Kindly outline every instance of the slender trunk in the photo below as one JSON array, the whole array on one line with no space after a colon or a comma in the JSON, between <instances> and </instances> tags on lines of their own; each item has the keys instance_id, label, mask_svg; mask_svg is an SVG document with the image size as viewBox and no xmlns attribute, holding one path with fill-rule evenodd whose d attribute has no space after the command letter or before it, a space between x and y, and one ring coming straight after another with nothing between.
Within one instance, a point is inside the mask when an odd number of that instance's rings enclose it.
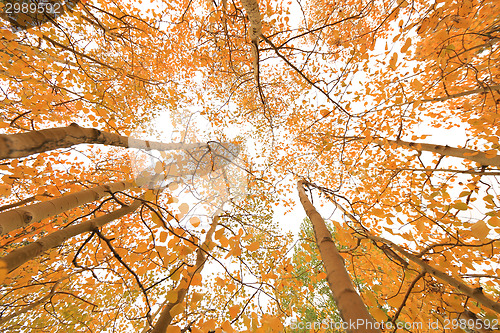
<instances>
[{"instance_id":1,"label":"slender trunk","mask_svg":"<svg viewBox=\"0 0 500 333\"><path fill-rule=\"evenodd\" d=\"M171 322L173 318L171 314L171 310L177 305L183 302L188 291L190 282L194 275L201 272L203 268L206 261L206 256L205 252L210 249L210 244L212 240L212 236L218 224L219 216L214 217L214 218L211 226L202 245L197 249L196 254L196 261L195 265L196 269L191 273L190 272L188 278L183 278L180 284L187 286L178 289L178 295L176 301L167 303L161 312L160 316L158 320L150 333L164 333L167 329Z\"/></svg>"},{"instance_id":2,"label":"slender trunk","mask_svg":"<svg viewBox=\"0 0 500 333\"><path fill-rule=\"evenodd\" d=\"M393 250L395 250L412 262L420 266L425 272L430 274L454 287L467 296L468 296L484 306L500 314L500 303L494 301L484 295L480 289L471 288L463 282L458 280L439 270L431 266L418 257L408 252L403 248L390 241L380 237L370 235L363 227L359 229L363 229L363 233L365 237L374 241L388 245ZM344 207L332 200L333 203L348 217L353 221L355 225L362 227L361 223L351 214L344 209Z\"/></svg>"},{"instance_id":3,"label":"slender trunk","mask_svg":"<svg viewBox=\"0 0 500 333\"><path fill-rule=\"evenodd\" d=\"M76 192L64 195L54 199L26 206L0 213L0 234L5 234L11 231L28 225L77 207L83 204L98 200L115 192L124 190L130 188L133 184L129 182L115 182Z\"/></svg>"},{"instance_id":4,"label":"slender trunk","mask_svg":"<svg viewBox=\"0 0 500 333\"><path fill-rule=\"evenodd\" d=\"M403 248L386 239L379 237L367 234L366 237L374 241L383 243L389 245L392 249L397 251L409 260L423 268L426 272L447 283L452 286L465 295L473 299L482 305L500 314L500 303L494 301L484 295L481 289L473 288L470 287L463 282L431 266L418 257L408 252Z\"/></svg>"},{"instance_id":5,"label":"slender trunk","mask_svg":"<svg viewBox=\"0 0 500 333\"><path fill-rule=\"evenodd\" d=\"M488 93L500 90L500 85L494 85L483 88L479 88L471 90L439 97L432 98L414 101L411 101L403 103L391 105L373 111L382 111L390 108L403 106L417 103L440 102L473 94Z\"/></svg>"},{"instance_id":6,"label":"slender trunk","mask_svg":"<svg viewBox=\"0 0 500 333\"><path fill-rule=\"evenodd\" d=\"M442 155L456 157L476 162L484 166L488 166L489 165L493 166L500 167L500 156L494 155L489 155L486 153L469 149L463 148L458 148L440 145L421 143L409 142L401 140L376 139L373 141L379 145L384 145L385 140L389 143L414 149L420 152L425 151L436 153Z\"/></svg>"},{"instance_id":7,"label":"slender trunk","mask_svg":"<svg viewBox=\"0 0 500 333\"><path fill-rule=\"evenodd\" d=\"M11 272L26 262L39 256L49 249L59 246L68 239L77 235L94 230L103 226L108 223L113 221L135 211L141 205L141 200L134 200L129 206L125 206L112 212L84 222L76 225L72 225L66 228L54 232L41 238L34 242L14 250L2 258L0 258L0 262L5 263L5 268L10 272Z\"/></svg>"},{"instance_id":8,"label":"slender trunk","mask_svg":"<svg viewBox=\"0 0 500 333\"><path fill-rule=\"evenodd\" d=\"M260 85L259 70L259 39L262 33L262 21L258 3L256 0L241 0L242 4L248 16L250 23L250 29L249 33L252 43L251 45L252 63L254 73L254 77L258 85Z\"/></svg>"},{"instance_id":9,"label":"slender trunk","mask_svg":"<svg viewBox=\"0 0 500 333\"><path fill-rule=\"evenodd\" d=\"M250 32L250 37L253 42L258 42L259 37L262 33L262 23L261 16L258 3L256 0L242 0L241 2L248 16L251 25Z\"/></svg>"},{"instance_id":10,"label":"slender trunk","mask_svg":"<svg viewBox=\"0 0 500 333\"><path fill-rule=\"evenodd\" d=\"M324 221L309 200L304 190L302 181L299 181L297 187L301 203L307 215L312 223L316 241L327 275L327 280L342 318L348 325L351 323L363 323L356 326L355 331L349 330L347 331L360 333L369 332L381 332L373 327L374 319L372 318L360 296L355 289L344 265L344 261L338 251L326 226Z\"/></svg>"},{"instance_id":11,"label":"slender trunk","mask_svg":"<svg viewBox=\"0 0 500 333\"><path fill-rule=\"evenodd\" d=\"M91 128L84 128L74 123L66 127L54 128L9 135L4 134L0 135L0 159L25 157L32 154L44 152L60 148L67 148L79 144L99 144L130 148L138 148L148 150L172 150L196 148L207 145L204 143L186 144L182 143L164 143L135 139L106 132Z\"/></svg>"}]
</instances>

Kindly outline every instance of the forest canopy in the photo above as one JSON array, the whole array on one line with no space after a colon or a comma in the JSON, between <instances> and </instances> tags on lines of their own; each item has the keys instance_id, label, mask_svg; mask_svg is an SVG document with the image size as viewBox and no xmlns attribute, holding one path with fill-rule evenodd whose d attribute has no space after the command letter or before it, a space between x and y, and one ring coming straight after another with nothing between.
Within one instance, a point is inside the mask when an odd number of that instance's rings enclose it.
<instances>
[{"instance_id":1,"label":"forest canopy","mask_svg":"<svg viewBox=\"0 0 500 333\"><path fill-rule=\"evenodd\" d=\"M493 332L499 330L500 298L500 126L500 3L496 0L387 0L262 0L84 1L0 0L0 327L3 332L431 332Z\"/></svg>"}]
</instances>

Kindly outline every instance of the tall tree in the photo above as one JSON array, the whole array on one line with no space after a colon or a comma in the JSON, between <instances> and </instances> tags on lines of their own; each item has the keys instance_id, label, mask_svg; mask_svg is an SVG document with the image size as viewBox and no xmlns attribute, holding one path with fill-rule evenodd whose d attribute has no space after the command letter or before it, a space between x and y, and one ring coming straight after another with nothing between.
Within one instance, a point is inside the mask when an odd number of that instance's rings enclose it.
<instances>
[{"instance_id":1,"label":"tall tree","mask_svg":"<svg viewBox=\"0 0 500 333\"><path fill-rule=\"evenodd\" d=\"M498 189L499 18L500 10L496 0L395 1L391 2L309 0L285 2L267 0L155 2L146 9L128 0L80 2L77 6L55 20L20 31L12 31L7 21L0 40L0 129L1 165L2 214L19 212L104 184L131 183L140 171L160 177L140 184L151 189L128 189L93 200L2 235L0 246L2 256L54 234L115 212L124 204L144 194L142 208L89 233L76 235L26 263L5 278L0 297L2 329L13 331L89 330L142 331L153 328L170 291L191 276L193 263L213 211L221 205L227 214L214 234L214 247L207 255L212 269L204 271L200 285L191 285L171 322L169 330L282 331L294 314L281 306L282 292L294 287L289 270L292 238L277 227L273 207L277 203L289 209L296 204L290 197L297 180L307 181L321 196L313 205L335 226L337 244L345 246L346 275L360 283L359 294L376 321L396 324L437 323L439 329L454 321L465 330L478 330L479 323L492 324L497 319L499 202ZM174 142L245 141L239 173L215 168L226 159L215 160L202 148L190 156L201 163L175 165L171 155L149 152L137 161L118 147L74 146L80 142L129 146L125 139L146 132L161 142L160 127L164 125L183 132ZM167 184L163 175L175 175L179 188L153 189ZM198 166L207 172L200 178L178 175ZM246 180L250 188L243 193L231 186ZM435 328L425 325L404 330L430 332ZM333 214L329 220L322 212L321 204ZM56 128L59 134L38 137ZM462 318L474 319L464 327Z\"/></svg>"}]
</instances>

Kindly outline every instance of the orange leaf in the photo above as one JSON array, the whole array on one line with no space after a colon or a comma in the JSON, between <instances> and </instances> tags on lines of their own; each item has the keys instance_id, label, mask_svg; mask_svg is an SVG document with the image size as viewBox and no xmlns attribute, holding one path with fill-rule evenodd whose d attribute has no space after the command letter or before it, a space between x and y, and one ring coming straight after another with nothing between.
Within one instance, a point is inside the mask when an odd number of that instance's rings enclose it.
<instances>
[{"instance_id":1,"label":"orange leaf","mask_svg":"<svg viewBox=\"0 0 500 333\"><path fill-rule=\"evenodd\" d=\"M181 333L182 331L178 326L174 326L170 325L167 328L166 333Z\"/></svg>"},{"instance_id":2,"label":"orange leaf","mask_svg":"<svg viewBox=\"0 0 500 333\"><path fill-rule=\"evenodd\" d=\"M229 312L231 319L233 319L238 315L240 310L240 306L239 305L235 305L230 307L229 308Z\"/></svg>"},{"instance_id":3,"label":"orange leaf","mask_svg":"<svg viewBox=\"0 0 500 333\"><path fill-rule=\"evenodd\" d=\"M194 217L190 219L190 224L194 227L198 227L200 224L200 219L198 217Z\"/></svg>"},{"instance_id":4,"label":"orange leaf","mask_svg":"<svg viewBox=\"0 0 500 333\"><path fill-rule=\"evenodd\" d=\"M252 252L258 250L260 246L260 243L261 242L257 241L247 246L246 247L247 250Z\"/></svg>"},{"instance_id":5,"label":"orange leaf","mask_svg":"<svg viewBox=\"0 0 500 333\"><path fill-rule=\"evenodd\" d=\"M202 285L202 275L200 273L196 273L191 280L191 285L195 285L197 286Z\"/></svg>"}]
</instances>

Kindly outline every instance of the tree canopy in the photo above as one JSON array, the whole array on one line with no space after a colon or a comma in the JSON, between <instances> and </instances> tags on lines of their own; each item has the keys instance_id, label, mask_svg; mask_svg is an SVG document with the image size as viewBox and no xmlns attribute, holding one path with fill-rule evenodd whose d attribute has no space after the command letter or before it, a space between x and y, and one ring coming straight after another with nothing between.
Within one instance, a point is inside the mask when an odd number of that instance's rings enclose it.
<instances>
[{"instance_id":1,"label":"tree canopy","mask_svg":"<svg viewBox=\"0 0 500 333\"><path fill-rule=\"evenodd\" d=\"M136 2L124 0L48 1L62 10L48 14L43 1L1 0L0 9L0 328L6 332L384 332L491 332L498 330L500 309L500 199L499 194L500 158L500 3L496 0L379 1L375 0L206 1L186 0Z\"/></svg>"}]
</instances>

